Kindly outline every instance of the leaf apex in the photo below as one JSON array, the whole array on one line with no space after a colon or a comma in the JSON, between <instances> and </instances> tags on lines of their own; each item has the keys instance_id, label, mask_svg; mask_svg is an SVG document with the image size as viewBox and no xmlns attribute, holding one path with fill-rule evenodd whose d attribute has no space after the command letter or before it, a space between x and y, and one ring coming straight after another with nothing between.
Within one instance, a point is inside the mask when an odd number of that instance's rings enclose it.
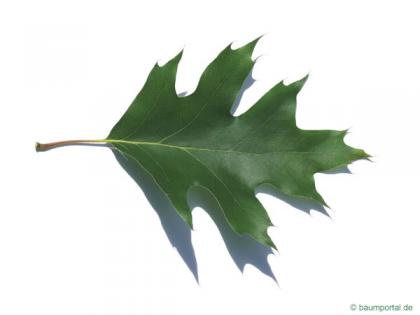
<instances>
[{"instance_id":1,"label":"leaf apex","mask_svg":"<svg viewBox=\"0 0 420 315\"><path fill-rule=\"evenodd\" d=\"M294 88L298 91L296 92L299 93L301 89L302 89L309 77L309 73L307 73L304 77L290 84L289 86Z\"/></svg>"},{"instance_id":2,"label":"leaf apex","mask_svg":"<svg viewBox=\"0 0 420 315\"><path fill-rule=\"evenodd\" d=\"M171 65L177 65L181 59L184 51L184 48L176 54L173 58L168 60L168 61L161 65L159 65L159 61L158 60L155 64L155 67L164 68Z\"/></svg>"},{"instance_id":3,"label":"leaf apex","mask_svg":"<svg viewBox=\"0 0 420 315\"><path fill-rule=\"evenodd\" d=\"M191 230L194 230L192 216L190 211L189 214L190 215L186 215L181 212L178 212L181 216L183 220L184 220Z\"/></svg>"},{"instance_id":4,"label":"leaf apex","mask_svg":"<svg viewBox=\"0 0 420 315\"><path fill-rule=\"evenodd\" d=\"M266 244L269 248L270 247L278 252L278 248L277 247L271 239L270 237L269 240Z\"/></svg>"},{"instance_id":5,"label":"leaf apex","mask_svg":"<svg viewBox=\"0 0 420 315\"><path fill-rule=\"evenodd\" d=\"M362 159L369 160L367 161L373 162L371 158L373 158L373 156L361 149L359 149L361 158Z\"/></svg>"},{"instance_id":6,"label":"leaf apex","mask_svg":"<svg viewBox=\"0 0 420 315\"><path fill-rule=\"evenodd\" d=\"M244 45L236 49L232 49L232 42L229 47L234 51L240 52L244 52L245 54L249 55L250 59L252 56L252 54L255 48L255 47L259 41L265 34L259 36L258 37Z\"/></svg>"}]
</instances>

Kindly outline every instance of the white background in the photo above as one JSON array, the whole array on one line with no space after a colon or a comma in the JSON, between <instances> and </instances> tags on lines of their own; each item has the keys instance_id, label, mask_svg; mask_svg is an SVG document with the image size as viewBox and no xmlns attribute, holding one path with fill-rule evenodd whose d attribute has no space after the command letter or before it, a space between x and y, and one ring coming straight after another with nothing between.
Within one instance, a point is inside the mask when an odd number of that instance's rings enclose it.
<instances>
[{"instance_id":1,"label":"white background","mask_svg":"<svg viewBox=\"0 0 420 315\"><path fill-rule=\"evenodd\" d=\"M419 9L414 1L143 1L2 1L0 9L0 121L1 141L0 186L0 314L335 314L350 314L350 304L412 304L415 314L420 314L419 195L419 134L420 78ZM193 212L195 227L191 237L198 268L199 283L167 236L156 213L140 189L118 164L109 149L93 147L69 147L36 154L33 143L76 138L104 138L141 88L150 69L157 60L164 62L185 47L176 87L178 92L193 91L202 70L231 40L238 46L266 33L256 48L255 57L261 56L253 74L257 81L243 96L239 112L243 111L274 83L284 78L288 83L310 73L308 82L298 97L297 122L304 129L352 129L345 142L371 153L374 162L360 161L349 167L353 174L316 174L317 188L331 207L330 218L312 210L309 215L272 196L259 194L276 227L268 230L280 250L267 258L277 282L249 263L242 273L235 264L215 224L204 210L197 208Z\"/></svg>"}]
</instances>

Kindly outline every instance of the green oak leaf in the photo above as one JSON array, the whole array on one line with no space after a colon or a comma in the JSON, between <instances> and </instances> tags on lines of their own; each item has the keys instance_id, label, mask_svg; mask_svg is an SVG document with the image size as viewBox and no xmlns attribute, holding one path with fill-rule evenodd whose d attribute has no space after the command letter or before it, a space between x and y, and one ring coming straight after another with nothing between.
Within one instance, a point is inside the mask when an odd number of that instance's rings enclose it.
<instances>
[{"instance_id":1,"label":"green oak leaf","mask_svg":"<svg viewBox=\"0 0 420 315\"><path fill-rule=\"evenodd\" d=\"M245 113L235 118L231 113L231 108L245 80L250 73L255 62L251 58L257 39L238 49L225 48L204 71L194 92L187 96L176 95L175 84L178 64L182 56L182 52L161 67L157 63L151 71L144 86L125 113L111 131L108 137L102 140L76 140L36 145L39 152L58 146L91 142L104 142L135 165L134 171L146 170L170 201L181 217L192 227L192 213L187 201L187 191L194 186L201 186L210 192L217 200L224 215L232 229L240 235L247 234L264 245L275 247L266 230L273 225L264 208L255 195L255 187L267 183L284 194L307 199L326 206L326 203L316 189L313 174L336 168L360 159L368 159L369 155L362 150L350 147L342 141L347 131L321 130L302 130L295 125L296 97L307 77L288 85L281 82L274 86Z\"/></svg>"}]
</instances>

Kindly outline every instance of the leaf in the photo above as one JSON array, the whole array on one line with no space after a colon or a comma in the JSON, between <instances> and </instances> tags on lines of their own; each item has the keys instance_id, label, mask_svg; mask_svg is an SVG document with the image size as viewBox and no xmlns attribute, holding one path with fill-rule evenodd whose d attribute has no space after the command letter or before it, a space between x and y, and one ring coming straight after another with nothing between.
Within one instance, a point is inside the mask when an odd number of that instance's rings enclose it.
<instances>
[{"instance_id":1,"label":"leaf","mask_svg":"<svg viewBox=\"0 0 420 315\"><path fill-rule=\"evenodd\" d=\"M251 71L254 64L251 56L257 40L235 50L227 46L206 69L200 79L195 92L187 96L178 96L175 89L177 69L182 52L161 67L157 63L151 71L145 85L105 140L94 140L82 142L106 142L137 167L135 171L146 170L165 194L181 217L192 227L192 213L187 201L187 191L194 186L201 186L210 192L217 200L223 213L232 229L239 234L248 234L260 243L276 248L266 231L272 224L265 210L255 195L254 189L261 184L268 184L285 194L310 200L326 206L326 203L316 189L313 174L346 165L358 159L366 159L370 156L362 150L353 148L344 143L345 131L323 130L302 130L297 127L295 117L297 95L305 83L307 77L286 86L282 81L272 88L245 113L237 117L232 116L230 111L244 81ZM38 144L39 151L51 148ZM67 143L61 142L51 145L56 146ZM68 144L76 143L69 140Z\"/></svg>"}]
</instances>

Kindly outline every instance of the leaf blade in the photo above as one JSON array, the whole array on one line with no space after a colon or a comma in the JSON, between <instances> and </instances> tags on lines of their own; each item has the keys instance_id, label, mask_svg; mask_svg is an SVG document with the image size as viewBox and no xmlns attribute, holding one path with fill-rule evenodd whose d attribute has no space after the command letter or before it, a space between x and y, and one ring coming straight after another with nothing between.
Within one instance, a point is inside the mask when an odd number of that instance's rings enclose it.
<instances>
[{"instance_id":1,"label":"leaf blade","mask_svg":"<svg viewBox=\"0 0 420 315\"><path fill-rule=\"evenodd\" d=\"M195 92L185 97L177 96L175 90L176 71L181 57L181 53L161 67L155 65L143 88L127 111L111 131L107 139L122 154L135 161L151 175L185 221L192 227L192 217L187 200L188 190L194 186L202 186L215 196L226 219L233 230L239 234L247 234L262 244L276 248L266 230L273 225L264 208L255 196L254 190L258 185L269 184L287 195L309 199L323 205L327 204L315 188L314 174L369 157L364 151L350 147L343 142L346 131L322 130L302 130L295 125L296 99L308 76L287 86L280 82L271 89L246 112L238 117L233 117L230 112L233 103L244 81L252 69L254 62L250 57L258 39L238 49L225 48L204 71Z\"/></svg>"}]
</instances>

